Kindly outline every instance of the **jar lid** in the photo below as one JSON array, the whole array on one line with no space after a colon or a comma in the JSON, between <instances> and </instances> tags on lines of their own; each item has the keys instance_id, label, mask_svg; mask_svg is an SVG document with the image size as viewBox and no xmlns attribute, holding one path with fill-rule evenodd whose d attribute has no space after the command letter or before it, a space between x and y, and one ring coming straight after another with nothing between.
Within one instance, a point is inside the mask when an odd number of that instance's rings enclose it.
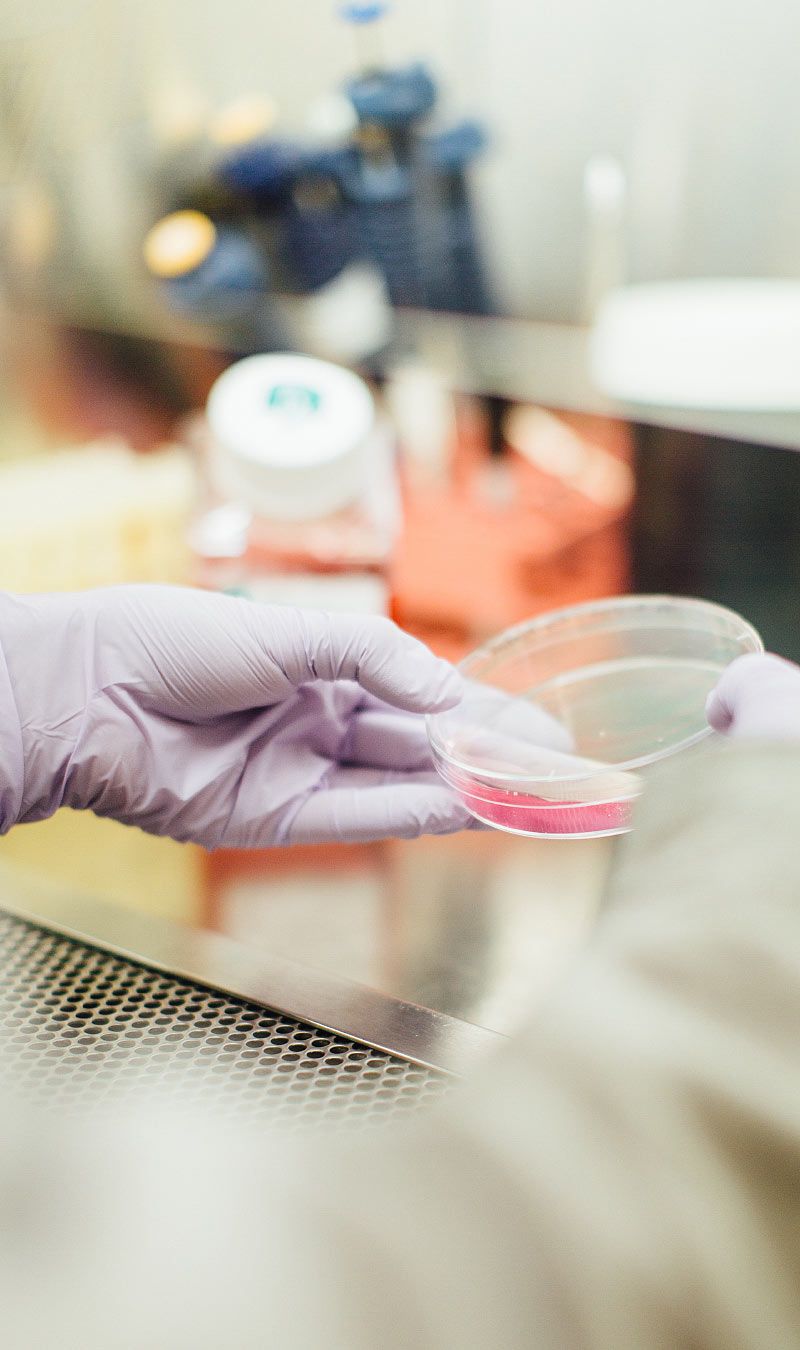
<instances>
[{"instance_id":1,"label":"jar lid","mask_svg":"<svg viewBox=\"0 0 800 1350\"><path fill-rule=\"evenodd\" d=\"M366 444L375 422L374 402L368 386L353 373L332 364L296 354L269 354L250 357L234 364L214 383L206 406L215 449L212 469L222 490L245 500L252 509L266 516L283 519L309 519L340 509L360 496L364 478Z\"/></svg>"}]
</instances>

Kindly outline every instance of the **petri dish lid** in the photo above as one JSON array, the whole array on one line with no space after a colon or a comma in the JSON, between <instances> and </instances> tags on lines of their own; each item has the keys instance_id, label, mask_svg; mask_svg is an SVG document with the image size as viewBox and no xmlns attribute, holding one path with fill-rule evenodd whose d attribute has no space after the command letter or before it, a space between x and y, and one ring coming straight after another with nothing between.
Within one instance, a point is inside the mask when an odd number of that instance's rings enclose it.
<instances>
[{"instance_id":1,"label":"petri dish lid","mask_svg":"<svg viewBox=\"0 0 800 1350\"><path fill-rule=\"evenodd\" d=\"M479 819L487 801L506 805L489 823L527 833L572 835L616 833L629 826L628 811L617 808L639 796L643 774L653 763L692 747L713 735L705 717L705 701L724 667L741 654L764 650L757 631L735 612L709 602L665 596L632 596L593 602L550 613L502 633L460 663L467 690L459 706L427 720L436 767ZM565 829L562 811L547 815L547 808L566 805L572 810ZM590 809L611 803L615 810L590 817ZM587 808L581 821L573 808Z\"/></svg>"}]
</instances>

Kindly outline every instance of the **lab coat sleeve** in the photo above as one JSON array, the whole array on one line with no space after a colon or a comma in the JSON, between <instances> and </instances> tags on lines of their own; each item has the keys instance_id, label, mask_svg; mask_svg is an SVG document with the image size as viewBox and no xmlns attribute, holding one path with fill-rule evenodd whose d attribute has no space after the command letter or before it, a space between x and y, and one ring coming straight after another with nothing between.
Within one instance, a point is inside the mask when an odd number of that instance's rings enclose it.
<instances>
[{"instance_id":1,"label":"lab coat sleeve","mask_svg":"<svg viewBox=\"0 0 800 1350\"><path fill-rule=\"evenodd\" d=\"M3 650L2 634L0 630L0 835L6 833L18 819L23 798L24 782L24 764L22 736L19 715Z\"/></svg>"},{"instance_id":2,"label":"lab coat sleeve","mask_svg":"<svg viewBox=\"0 0 800 1350\"><path fill-rule=\"evenodd\" d=\"M34 1236L37 1265L29 1316L59 1326L58 1344L89 1350L140 1346L290 1350L646 1350L690 1346L695 1350L782 1350L800 1343L800 748L733 744L666 771L648 789L635 833L620 850L603 918L592 940L532 1023L449 1094L440 1108L417 1123L358 1141L280 1145L261 1134L215 1137L194 1117L189 1128L135 1125L115 1164L107 1148L81 1139L86 1156L59 1172L61 1225ZM11 1266L5 1307L26 1288L20 1271ZM32 1334L21 1344L54 1344Z\"/></svg>"},{"instance_id":3,"label":"lab coat sleeve","mask_svg":"<svg viewBox=\"0 0 800 1350\"><path fill-rule=\"evenodd\" d=\"M592 942L533 1025L451 1096L442 1112L411 1136L340 1161L321 1160L297 1188L294 1241L283 1245L275 1278L298 1290L324 1271L319 1294L280 1331L286 1345L355 1347L532 1347L543 1350L703 1347L790 1347L800 1342L800 749L729 745L666 771L649 789L634 834L621 848L603 919Z\"/></svg>"}]
</instances>

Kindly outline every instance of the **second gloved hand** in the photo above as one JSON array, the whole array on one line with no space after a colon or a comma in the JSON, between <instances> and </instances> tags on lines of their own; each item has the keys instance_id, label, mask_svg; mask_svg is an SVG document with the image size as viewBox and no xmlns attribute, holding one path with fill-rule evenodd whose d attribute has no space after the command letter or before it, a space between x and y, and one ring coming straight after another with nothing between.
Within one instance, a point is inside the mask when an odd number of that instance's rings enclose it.
<instances>
[{"instance_id":1,"label":"second gloved hand","mask_svg":"<svg viewBox=\"0 0 800 1350\"><path fill-rule=\"evenodd\" d=\"M709 723L717 731L736 738L754 738L787 741L800 739L800 667L773 654L748 654L737 659L726 669L709 697L706 708Z\"/></svg>"},{"instance_id":2,"label":"second gloved hand","mask_svg":"<svg viewBox=\"0 0 800 1350\"><path fill-rule=\"evenodd\" d=\"M6 759L20 762L20 784L0 784L0 832L16 823L44 818L62 805L95 811L151 832L214 847L257 847L332 840L359 841L455 831L471 821L433 770L422 713L451 707L460 698L461 681L452 668L386 620L256 605L243 600L178 588L126 587L80 594L18 597L0 594L0 655L6 659L10 708L0 707L5 724L16 714L21 731Z\"/></svg>"}]
</instances>

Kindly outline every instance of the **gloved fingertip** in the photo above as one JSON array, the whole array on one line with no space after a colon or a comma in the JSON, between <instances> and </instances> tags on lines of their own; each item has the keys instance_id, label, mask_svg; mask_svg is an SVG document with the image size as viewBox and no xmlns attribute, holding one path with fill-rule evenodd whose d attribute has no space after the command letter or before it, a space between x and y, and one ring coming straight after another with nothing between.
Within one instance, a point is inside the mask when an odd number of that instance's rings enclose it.
<instances>
[{"instance_id":1,"label":"gloved fingertip","mask_svg":"<svg viewBox=\"0 0 800 1350\"><path fill-rule=\"evenodd\" d=\"M462 677L456 669L446 661L440 660L438 664L440 669L440 675L438 686L433 693L431 701L430 712L444 711L457 705L462 699L464 695L464 682Z\"/></svg>"},{"instance_id":2,"label":"gloved fingertip","mask_svg":"<svg viewBox=\"0 0 800 1350\"><path fill-rule=\"evenodd\" d=\"M715 687L709 694L705 703L705 714L708 722L712 729L718 732L723 732L728 729L732 720L730 711Z\"/></svg>"},{"instance_id":3,"label":"gloved fingertip","mask_svg":"<svg viewBox=\"0 0 800 1350\"><path fill-rule=\"evenodd\" d=\"M462 699L464 692L464 683L459 673L447 662L434 656L425 650L414 653L402 666L397 666L390 681L382 680L381 684L373 683L373 691L399 708L422 714L442 712L457 705Z\"/></svg>"}]
</instances>

